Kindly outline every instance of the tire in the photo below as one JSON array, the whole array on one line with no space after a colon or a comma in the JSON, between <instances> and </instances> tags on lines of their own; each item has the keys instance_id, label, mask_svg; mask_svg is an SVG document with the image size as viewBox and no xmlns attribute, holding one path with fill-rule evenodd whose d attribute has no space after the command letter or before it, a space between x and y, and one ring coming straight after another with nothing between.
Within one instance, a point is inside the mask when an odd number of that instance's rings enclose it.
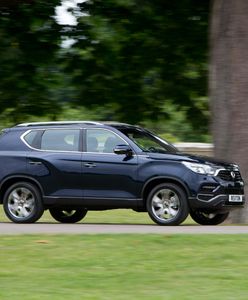
<instances>
[{"instance_id":1,"label":"tire","mask_svg":"<svg viewBox=\"0 0 248 300\"><path fill-rule=\"evenodd\" d=\"M55 207L57 208L50 208L49 210L52 217L57 221L61 223L74 223L78 222L84 218L87 213L87 210L85 209L78 209L74 210L70 209L63 209L59 208Z\"/></svg>"},{"instance_id":2,"label":"tire","mask_svg":"<svg viewBox=\"0 0 248 300\"><path fill-rule=\"evenodd\" d=\"M153 221L159 225L163 225L167 226L178 225L182 223L187 217L189 213L189 210L186 195L185 193L178 185L170 183L164 183L157 186L149 193L146 204L147 210L150 217Z\"/></svg>"},{"instance_id":3,"label":"tire","mask_svg":"<svg viewBox=\"0 0 248 300\"><path fill-rule=\"evenodd\" d=\"M44 209L40 192L36 186L30 183L26 182L19 182L15 184L8 188L8 189L5 193L3 199L3 206L6 216L12 221L16 223L33 223L37 221L43 215Z\"/></svg>"},{"instance_id":4,"label":"tire","mask_svg":"<svg viewBox=\"0 0 248 300\"><path fill-rule=\"evenodd\" d=\"M227 218L229 214L229 212L223 213L224 214L216 213L206 213L202 211L198 210L193 210L195 211L191 211L190 214L191 218L197 223L201 225L217 225L225 221Z\"/></svg>"}]
</instances>

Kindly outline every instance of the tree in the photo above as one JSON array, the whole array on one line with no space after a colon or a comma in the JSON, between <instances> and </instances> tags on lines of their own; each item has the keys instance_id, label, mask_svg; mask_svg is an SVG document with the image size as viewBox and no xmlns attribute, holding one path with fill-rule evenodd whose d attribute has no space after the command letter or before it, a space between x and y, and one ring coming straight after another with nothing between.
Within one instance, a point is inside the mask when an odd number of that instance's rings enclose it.
<instances>
[{"instance_id":1,"label":"tree","mask_svg":"<svg viewBox=\"0 0 248 300\"><path fill-rule=\"evenodd\" d=\"M77 9L73 10L78 19L78 25L59 25L54 18L56 4L60 4L60 0L15 0L11 1L0 0L0 114L7 113L13 122L19 122L31 115L55 118L60 108L65 102L70 105L91 108L102 106L110 109L107 118L134 123L151 120L163 122L168 119L171 111L181 110L182 119L193 127L195 136L205 134L208 130L207 71L207 56L208 0L183 0L179 1L159 0L100 0L88 1L80 4L81 11L88 14L81 16ZM63 37L73 38L76 43L67 49L60 46ZM101 118L106 118L105 112Z\"/></svg>"},{"instance_id":2,"label":"tree","mask_svg":"<svg viewBox=\"0 0 248 300\"><path fill-rule=\"evenodd\" d=\"M56 0L48 2L44 0L34 1L29 0L23 1L14 0L16 1L0 1L0 64L1 68L0 77L0 113L6 110L9 111L9 117L14 122L23 121L27 115L33 114L38 115L55 114L59 109L59 105L51 92L58 81L57 76L56 54L59 48L60 32L60 28L53 18L55 5L60 1Z\"/></svg>"},{"instance_id":3,"label":"tree","mask_svg":"<svg viewBox=\"0 0 248 300\"><path fill-rule=\"evenodd\" d=\"M211 52L210 55L211 59L210 66L210 92L212 115L212 126L215 148L215 155L224 159L237 162L240 166L245 183L248 179L248 119L247 115L248 109L248 31L248 21L247 17L248 13L248 2L245 0L231 0L227 1L223 0L213 0L210 45ZM231 217L231 222L240 223L248 221L248 208L234 212ZM248 191L246 187L246 196Z\"/></svg>"},{"instance_id":4,"label":"tree","mask_svg":"<svg viewBox=\"0 0 248 300\"><path fill-rule=\"evenodd\" d=\"M207 78L207 39L208 17L208 1L185 0L181 1L147 0L94 0L80 4L82 11L87 12L88 16L81 17L77 26L69 34L77 41L69 51L66 70L73 74L73 82L78 89L77 103L90 106L112 103L114 108L114 119L136 123L144 119L158 119L161 115L163 104L172 102L187 113L189 122L193 123L196 132L201 132L207 131L207 100L202 98L206 96Z\"/></svg>"}]
</instances>

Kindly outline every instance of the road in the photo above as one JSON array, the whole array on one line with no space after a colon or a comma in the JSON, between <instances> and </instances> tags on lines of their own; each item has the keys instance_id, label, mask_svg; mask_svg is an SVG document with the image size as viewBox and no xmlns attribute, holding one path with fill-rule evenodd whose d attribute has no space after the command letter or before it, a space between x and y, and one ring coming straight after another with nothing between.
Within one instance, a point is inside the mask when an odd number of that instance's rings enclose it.
<instances>
[{"instance_id":1,"label":"road","mask_svg":"<svg viewBox=\"0 0 248 300\"><path fill-rule=\"evenodd\" d=\"M0 235L6 234L10 235L17 234L82 234L117 234L134 233L145 234L149 233L156 234L240 234L248 234L248 226L211 226L189 225L185 225L165 227L156 225L138 225L104 224L87 224L83 223L75 224L42 223L28 224L18 224L7 222L0 222Z\"/></svg>"}]
</instances>

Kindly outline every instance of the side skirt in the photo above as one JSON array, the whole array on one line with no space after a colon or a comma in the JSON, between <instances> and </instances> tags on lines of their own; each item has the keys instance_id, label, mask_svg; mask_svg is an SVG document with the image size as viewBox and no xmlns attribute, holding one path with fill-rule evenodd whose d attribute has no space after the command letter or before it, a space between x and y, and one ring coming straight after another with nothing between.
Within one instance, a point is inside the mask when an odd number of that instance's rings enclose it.
<instances>
[{"instance_id":1,"label":"side skirt","mask_svg":"<svg viewBox=\"0 0 248 300\"><path fill-rule=\"evenodd\" d=\"M81 199L83 198L76 198L54 197L50 197L44 196L46 197L43 197L44 204L46 208L57 206L62 207L82 207L87 209L88 210L103 210L112 209L125 208L138 209L143 207L144 206L143 201L143 199L139 199L135 198L131 199L115 198L89 198Z\"/></svg>"}]
</instances>

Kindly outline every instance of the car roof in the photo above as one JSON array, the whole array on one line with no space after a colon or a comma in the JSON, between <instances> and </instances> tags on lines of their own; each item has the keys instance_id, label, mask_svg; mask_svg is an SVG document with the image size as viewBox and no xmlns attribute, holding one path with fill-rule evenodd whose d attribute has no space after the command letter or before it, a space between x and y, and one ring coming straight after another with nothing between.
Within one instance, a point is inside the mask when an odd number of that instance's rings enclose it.
<instances>
[{"instance_id":1,"label":"car roof","mask_svg":"<svg viewBox=\"0 0 248 300\"><path fill-rule=\"evenodd\" d=\"M83 127L93 127L104 126L117 128L130 128L139 127L130 124L113 121L49 121L47 122L32 122L22 123L18 124L11 128L12 129L21 129L25 128L32 129L30 128L42 129L45 127L73 127L78 126L82 128Z\"/></svg>"},{"instance_id":2,"label":"car roof","mask_svg":"<svg viewBox=\"0 0 248 300\"><path fill-rule=\"evenodd\" d=\"M33 127L42 126L40 127L47 126L54 126L73 125L79 125L83 124L88 125L103 125L103 124L99 122L89 121L50 121L46 122L39 122L21 123L16 125L15 127Z\"/></svg>"}]
</instances>

